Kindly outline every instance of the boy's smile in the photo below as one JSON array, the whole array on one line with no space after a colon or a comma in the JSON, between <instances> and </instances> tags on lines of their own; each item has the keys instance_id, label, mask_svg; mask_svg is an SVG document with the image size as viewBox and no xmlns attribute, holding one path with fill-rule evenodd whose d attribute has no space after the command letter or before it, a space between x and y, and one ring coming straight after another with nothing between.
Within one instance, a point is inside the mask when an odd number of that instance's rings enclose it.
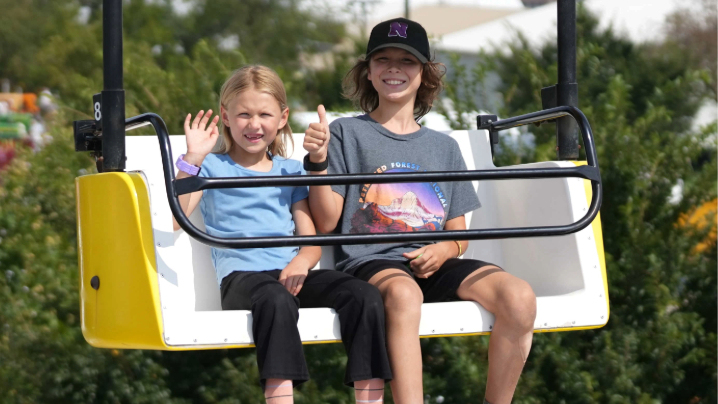
<instances>
[{"instance_id":1,"label":"boy's smile","mask_svg":"<svg viewBox=\"0 0 718 404\"><path fill-rule=\"evenodd\" d=\"M404 80L394 79L383 79L382 81L388 85L391 86L398 86L403 84L407 81Z\"/></svg>"},{"instance_id":2,"label":"boy's smile","mask_svg":"<svg viewBox=\"0 0 718 404\"><path fill-rule=\"evenodd\" d=\"M374 53L371 57L367 74L367 78L372 82L380 97L392 102L405 102L407 98L414 98L421 84L422 65L417 58L407 51L397 48L385 48Z\"/></svg>"}]
</instances>

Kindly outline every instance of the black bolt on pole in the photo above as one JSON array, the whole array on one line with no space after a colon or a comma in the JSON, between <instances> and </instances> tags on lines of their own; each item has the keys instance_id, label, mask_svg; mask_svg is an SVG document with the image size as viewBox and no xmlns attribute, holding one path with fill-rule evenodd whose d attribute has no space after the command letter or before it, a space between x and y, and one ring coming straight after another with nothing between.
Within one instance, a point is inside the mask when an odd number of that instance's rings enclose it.
<instances>
[{"instance_id":1,"label":"black bolt on pole","mask_svg":"<svg viewBox=\"0 0 718 404\"><path fill-rule=\"evenodd\" d=\"M558 83L556 87L556 100L557 106L571 106L578 107L578 88L576 76L576 0L559 0L557 5L558 11L557 22L558 34ZM578 131L575 121L569 117L565 117L557 119L557 147L559 160L575 160L579 158Z\"/></svg>"},{"instance_id":2,"label":"black bolt on pole","mask_svg":"<svg viewBox=\"0 0 718 404\"><path fill-rule=\"evenodd\" d=\"M123 86L123 50L122 27L122 0L103 0L103 59L104 87L101 104L103 171L124 171L125 167L125 100Z\"/></svg>"}]
</instances>

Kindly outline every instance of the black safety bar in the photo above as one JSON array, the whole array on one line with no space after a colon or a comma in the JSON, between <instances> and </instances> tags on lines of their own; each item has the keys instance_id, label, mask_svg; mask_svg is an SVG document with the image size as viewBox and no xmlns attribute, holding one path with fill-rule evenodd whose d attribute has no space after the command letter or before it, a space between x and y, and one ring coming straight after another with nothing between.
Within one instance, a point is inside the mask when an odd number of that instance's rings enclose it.
<instances>
[{"instance_id":1,"label":"black safety bar","mask_svg":"<svg viewBox=\"0 0 718 404\"><path fill-rule=\"evenodd\" d=\"M237 178L211 178L193 177L175 180L172 151L166 126L161 117L152 113L143 114L126 120L126 130L146 125L152 125L158 135L166 187L170 208L180 227L192 237L207 245L220 248L247 248L301 246L313 245L317 246L403 242L424 242L454 240L471 240L565 235L579 231L588 226L598 214L602 200L602 186L593 137L589 123L585 116L577 107L563 106L489 123L490 131L499 131L519 126L567 116L573 117L581 131L587 159L587 165L574 167L452 171L435 172L327 175L241 177ZM496 229L483 229L428 231L405 233L340 234L305 236L222 238L210 235L195 227L181 209L178 196L206 189L284 186L299 186L378 183L391 183L517 179L554 178L564 178L569 177L582 178L592 181L592 199L587 213L575 223L567 225Z\"/></svg>"}]
</instances>

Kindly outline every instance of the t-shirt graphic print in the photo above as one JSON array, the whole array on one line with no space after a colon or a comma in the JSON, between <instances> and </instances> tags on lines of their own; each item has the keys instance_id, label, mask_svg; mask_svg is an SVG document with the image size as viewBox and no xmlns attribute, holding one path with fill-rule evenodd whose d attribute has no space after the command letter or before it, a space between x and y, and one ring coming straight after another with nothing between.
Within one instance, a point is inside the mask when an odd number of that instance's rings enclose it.
<instances>
[{"instance_id":1,"label":"t-shirt graphic print","mask_svg":"<svg viewBox=\"0 0 718 404\"><path fill-rule=\"evenodd\" d=\"M348 233L372 233L426 231L436 231L442 228L446 214L447 201L439 185L435 183L397 183L395 184L367 184L362 187L359 200L362 207L355 212L351 219L351 227ZM392 162L379 168L374 172L415 172L419 171L420 166L412 163L400 162Z\"/></svg>"}]
</instances>

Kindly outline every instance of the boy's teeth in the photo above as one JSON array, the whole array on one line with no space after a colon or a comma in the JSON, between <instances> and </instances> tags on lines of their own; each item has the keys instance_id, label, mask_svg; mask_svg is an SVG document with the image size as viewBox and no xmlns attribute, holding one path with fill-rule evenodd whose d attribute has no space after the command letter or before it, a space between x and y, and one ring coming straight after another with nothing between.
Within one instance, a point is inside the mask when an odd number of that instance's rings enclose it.
<instances>
[{"instance_id":1,"label":"boy's teeth","mask_svg":"<svg viewBox=\"0 0 718 404\"><path fill-rule=\"evenodd\" d=\"M396 85L404 83L402 82L404 81L396 80L386 80L385 82L388 84L392 85Z\"/></svg>"}]
</instances>

